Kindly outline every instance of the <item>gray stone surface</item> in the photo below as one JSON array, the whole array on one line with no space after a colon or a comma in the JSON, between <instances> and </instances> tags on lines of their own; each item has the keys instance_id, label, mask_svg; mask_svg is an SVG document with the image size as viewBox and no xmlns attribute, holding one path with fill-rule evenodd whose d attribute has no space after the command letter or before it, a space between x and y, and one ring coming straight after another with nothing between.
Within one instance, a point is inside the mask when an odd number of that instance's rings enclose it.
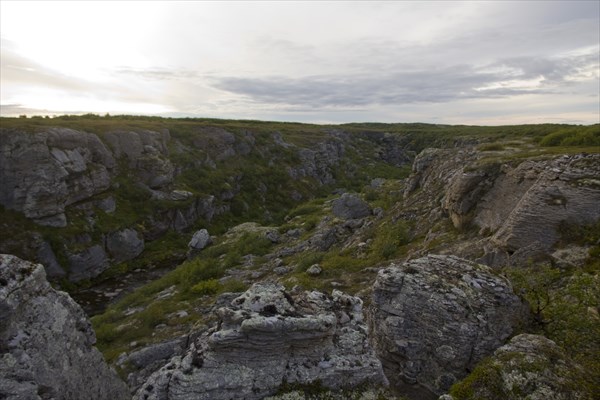
<instances>
[{"instance_id":1,"label":"gray stone surface","mask_svg":"<svg viewBox=\"0 0 600 400\"><path fill-rule=\"evenodd\" d=\"M491 273L490 268L452 256L431 256L409 261L401 265L392 264L388 267L379 271L373 290L370 318L371 338L390 382L412 398L433 399L442 394L456 381L464 377L482 358L493 353L528 317L528 309L513 292L511 286L506 280Z\"/></svg>"},{"instance_id":2,"label":"gray stone surface","mask_svg":"<svg viewBox=\"0 0 600 400\"><path fill-rule=\"evenodd\" d=\"M319 264L312 264L306 271L306 273L309 275L316 276L322 273L322 269Z\"/></svg>"},{"instance_id":3,"label":"gray stone surface","mask_svg":"<svg viewBox=\"0 0 600 400\"><path fill-rule=\"evenodd\" d=\"M332 211L335 216L345 219L357 219L366 217L371 215L371 210L368 204L356 195L347 193L344 193L340 198L336 199L332 202Z\"/></svg>"},{"instance_id":4,"label":"gray stone surface","mask_svg":"<svg viewBox=\"0 0 600 400\"><path fill-rule=\"evenodd\" d=\"M275 392L284 382L306 384L319 380L326 388L351 388L363 383L386 384L381 365L368 343L360 299L335 291L329 296L319 292L287 292L281 285L265 283L254 285L246 292L232 301L230 305L216 310L220 320L218 325L204 334L195 341L183 356L174 358L165 366L151 376L135 395L133 399L260 399Z\"/></svg>"},{"instance_id":5,"label":"gray stone surface","mask_svg":"<svg viewBox=\"0 0 600 400\"><path fill-rule=\"evenodd\" d=\"M47 276L51 278L60 278L65 277L66 273L57 260L54 252L50 244L46 241L40 238L37 243L36 252L37 260L44 265L46 272Z\"/></svg>"},{"instance_id":6,"label":"gray stone surface","mask_svg":"<svg viewBox=\"0 0 600 400\"><path fill-rule=\"evenodd\" d=\"M114 262L121 262L133 259L142 253L144 249L144 239L136 230L128 228L109 234L106 239L106 247Z\"/></svg>"},{"instance_id":7,"label":"gray stone surface","mask_svg":"<svg viewBox=\"0 0 600 400\"><path fill-rule=\"evenodd\" d=\"M12 400L48 399L77 400L84 398L113 400L128 399L129 395L126 386L106 364L102 356L94 346L96 339L90 323L83 311L66 293L55 291L46 280L42 265L29 263L11 255L0 255L0 359L0 398Z\"/></svg>"},{"instance_id":8,"label":"gray stone surface","mask_svg":"<svg viewBox=\"0 0 600 400\"><path fill-rule=\"evenodd\" d=\"M103 247L99 245L94 245L77 253L67 255L69 266L69 280L74 282L95 277L97 276L109 267L108 257Z\"/></svg>"},{"instance_id":9,"label":"gray stone surface","mask_svg":"<svg viewBox=\"0 0 600 400\"><path fill-rule=\"evenodd\" d=\"M153 373L161 367L174 356L182 355L185 350L189 339L186 335L175 339L150 345L121 356L117 364L131 370L127 377L127 383L131 392L134 393L149 377Z\"/></svg>"},{"instance_id":10,"label":"gray stone surface","mask_svg":"<svg viewBox=\"0 0 600 400\"><path fill-rule=\"evenodd\" d=\"M566 355L563 350L552 341L542 336L529 334L522 334L512 338L510 342L496 350L490 360L478 368L484 368L486 372L476 375L487 379L476 378L469 387L472 392L472 398L494 400L517 399L540 400L591 400L596 394L592 393L578 382L587 382L586 371ZM452 396L446 395L443 400L453 400Z\"/></svg>"},{"instance_id":11,"label":"gray stone surface","mask_svg":"<svg viewBox=\"0 0 600 400\"><path fill-rule=\"evenodd\" d=\"M213 242L209 233L206 229L201 229L196 231L187 246L193 251L199 251L205 248Z\"/></svg>"},{"instance_id":12,"label":"gray stone surface","mask_svg":"<svg viewBox=\"0 0 600 400\"><path fill-rule=\"evenodd\" d=\"M493 190L483 199L485 202L478 211L478 224L482 229L497 230L492 239L493 243L506 250L513 251L537 242L546 250L550 249L560 237L561 224L587 225L600 221L600 154L563 156L547 162L525 162L502 177L502 181L496 183ZM522 197L515 199L514 192L523 192ZM516 190L519 185L528 189ZM510 196L515 200L509 201L505 196ZM492 212L494 206L497 210Z\"/></svg>"},{"instance_id":13,"label":"gray stone surface","mask_svg":"<svg viewBox=\"0 0 600 400\"><path fill-rule=\"evenodd\" d=\"M64 128L50 128L38 133L26 133L8 129L0 129L0 204L7 208L22 212L26 217L34 219L45 225L60 227L67 224L64 214L65 206L77 202L104 191L109 188L111 171L117 165L111 153L95 135Z\"/></svg>"}]
</instances>

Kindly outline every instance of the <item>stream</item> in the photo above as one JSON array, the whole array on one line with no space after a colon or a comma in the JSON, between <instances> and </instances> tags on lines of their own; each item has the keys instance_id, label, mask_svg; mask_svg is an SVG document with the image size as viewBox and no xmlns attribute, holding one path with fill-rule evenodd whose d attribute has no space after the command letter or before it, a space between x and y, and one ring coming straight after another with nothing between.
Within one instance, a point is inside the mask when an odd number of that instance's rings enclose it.
<instances>
[{"instance_id":1,"label":"stream","mask_svg":"<svg viewBox=\"0 0 600 400\"><path fill-rule=\"evenodd\" d=\"M116 302L136 289L150 282L160 278L168 272L174 269L181 261L181 259L169 264L149 269L137 269L120 276L113 277L99 282L89 287L75 291L69 294L83 309L89 317L103 313L108 306Z\"/></svg>"}]
</instances>

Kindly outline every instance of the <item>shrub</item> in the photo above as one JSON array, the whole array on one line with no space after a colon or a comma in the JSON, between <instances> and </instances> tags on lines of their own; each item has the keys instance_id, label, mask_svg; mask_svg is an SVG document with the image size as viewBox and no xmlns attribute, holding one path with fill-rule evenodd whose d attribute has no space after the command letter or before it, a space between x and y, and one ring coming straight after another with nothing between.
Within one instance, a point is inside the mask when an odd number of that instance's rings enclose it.
<instances>
[{"instance_id":1,"label":"shrub","mask_svg":"<svg viewBox=\"0 0 600 400\"><path fill-rule=\"evenodd\" d=\"M218 280L214 279L210 279L208 280L199 282L197 285L192 286L191 290L194 294L201 295L212 295L218 293L221 288L221 285Z\"/></svg>"},{"instance_id":2,"label":"shrub","mask_svg":"<svg viewBox=\"0 0 600 400\"><path fill-rule=\"evenodd\" d=\"M540 145L545 147L554 146L600 146L600 125L596 124L588 127L574 127L564 128L546 135L540 141Z\"/></svg>"},{"instance_id":3,"label":"shrub","mask_svg":"<svg viewBox=\"0 0 600 400\"><path fill-rule=\"evenodd\" d=\"M247 290L249 286L245 283L237 279L230 279L225 282L221 287L221 292L230 292L234 293L239 292L243 292Z\"/></svg>"},{"instance_id":4,"label":"shrub","mask_svg":"<svg viewBox=\"0 0 600 400\"><path fill-rule=\"evenodd\" d=\"M478 150L483 151L499 151L504 150L504 146L500 143L488 143L478 146Z\"/></svg>"}]
</instances>

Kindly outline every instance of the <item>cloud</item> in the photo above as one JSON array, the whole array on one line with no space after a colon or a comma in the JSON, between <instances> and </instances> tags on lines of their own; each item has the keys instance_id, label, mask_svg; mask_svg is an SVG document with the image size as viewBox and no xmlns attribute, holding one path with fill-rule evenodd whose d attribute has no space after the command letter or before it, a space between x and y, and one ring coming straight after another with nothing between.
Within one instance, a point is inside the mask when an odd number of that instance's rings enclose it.
<instances>
[{"instance_id":1,"label":"cloud","mask_svg":"<svg viewBox=\"0 0 600 400\"><path fill-rule=\"evenodd\" d=\"M143 68L121 67L113 70L114 73L118 75L132 76L148 80L180 80L193 79L198 77L198 73L192 70L157 68Z\"/></svg>"},{"instance_id":2,"label":"cloud","mask_svg":"<svg viewBox=\"0 0 600 400\"><path fill-rule=\"evenodd\" d=\"M242 3L198 2L134 3L123 9L121 4L106 4L101 7L55 3L32 15L29 6L14 1L2 10L2 113L12 107L65 110L92 107L85 111L154 112L172 115L213 116L228 118L284 118L307 121L403 120L444 121L499 119L498 112L523 120L529 110L533 118L556 115L563 109L577 121L585 113L593 123L598 119L600 2L322 2ZM106 31L96 13L119 16ZM144 14L143 24L131 31L131 18ZM479 117L463 113L465 106L477 113Z\"/></svg>"},{"instance_id":3,"label":"cloud","mask_svg":"<svg viewBox=\"0 0 600 400\"><path fill-rule=\"evenodd\" d=\"M498 98L533 94L556 93L567 87L571 79L581 79L598 82L598 74L589 76L582 75L581 71L593 71L598 69L598 50L594 53L565 58L521 57L504 59L479 67L468 65L460 65L424 68L417 70L390 72L383 74L371 73L311 76L298 78L277 76L265 77L214 77L214 87L242 96L256 103L284 104L315 109L325 107L362 107L372 105L451 102L462 99L477 98Z\"/></svg>"}]
</instances>

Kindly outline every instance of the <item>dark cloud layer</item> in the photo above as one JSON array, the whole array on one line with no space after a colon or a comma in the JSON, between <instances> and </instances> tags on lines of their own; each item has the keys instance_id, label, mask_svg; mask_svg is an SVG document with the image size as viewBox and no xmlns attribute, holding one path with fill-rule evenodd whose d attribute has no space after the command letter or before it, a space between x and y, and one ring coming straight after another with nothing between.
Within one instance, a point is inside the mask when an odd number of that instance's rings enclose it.
<instances>
[{"instance_id":1,"label":"dark cloud layer","mask_svg":"<svg viewBox=\"0 0 600 400\"><path fill-rule=\"evenodd\" d=\"M557 92L568 83L569 78L576 77L583 70L598 68L598 53L563 59L556 59L529 57L508 58L483 67L476 67L469 65L425 68L421 70L380 74L375 71L371 74L367 73L343 76L335 75L312 76L299 78L277 76L260 78L246 77L231 77L215 78L214 86L222 90L245 96L255 102L262 103L284 104L316 108L325 107L357 107L369 105L449 102L462 99L477 98L491 98ZM538 84L532 84L530 80L538 80Z\"/></svg>"}]
</instances>

